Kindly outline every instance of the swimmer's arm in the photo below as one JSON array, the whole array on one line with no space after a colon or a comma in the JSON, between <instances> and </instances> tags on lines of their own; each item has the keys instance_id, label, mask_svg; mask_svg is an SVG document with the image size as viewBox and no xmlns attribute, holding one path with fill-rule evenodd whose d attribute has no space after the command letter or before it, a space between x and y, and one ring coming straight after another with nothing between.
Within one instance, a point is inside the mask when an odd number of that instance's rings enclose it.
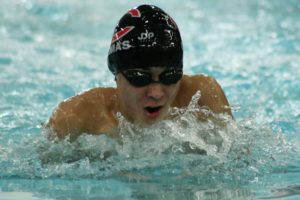
<instances>
[{"instance_id":1,"label":"swimmer's arm","mask_svg":"<svg viewBox=\"0 0 300 200\"><path fill-rule=\"evenodd\" d=\"M227 99L224 92L221 87L215 79L209 76L201 74L196 75L184 75L181 81L180 87L176 98L172 106L179 107L183 107L187 106L190 102L192 97L196 94L196 92L200 91L200 98L198 101L198 105L202 108L206 108L210 111L215 114L223 113L227 114L232 117L231 110ZM207 118L207 116L203 116L203 120Z\"/></svg>"},{"instance_id":2,"label":"swimmer's arm","mask_svg":"<svg viewBox=\"0 0 300 200\"><path fill-rule=\"evenodd\" d=\"M201 107L208 107L213 113L217 114L222 113L227 114L233 118L233 117L229 103L223 90L219 84L214 78L206 76L206 83L205 87L202 88L201 93L201 97L198 103Z\"/></svg>"},{"instance_id":3,"label":"swimmer's arm","mask_svg":"<svg viewBox=\"0 0 300 200\"><path fill-rule=\"evenodd\" d=\"M76 137L81 133L83 132L84 122L83 117L79 114L78 109L79 99L70 99L72 100L62 102L59 105L53 113L48 122L45 128L49 128L51 136L56 136L59 138L63 138L70 134L71 139L72 137Z\"/></svg>"},{"instance_id":4,"label":"swimmer's arm","mask_svg":"<svg viewBox=\"0 0 300 200\"><path fill-rule=\"evenodd\" d=\"M70 99L59 104L57 108L50 118L48 123L46 127L48 127L52 135L60 137L58 138L63 138L69 135L71 140L76 139L80 135L84 133L93 134L107 134L110 136L114 137L116 133L117 120L114 114L116 111L114 104L115 100L115 89L111 88L96 88L73 97Z\"/></svg>"}]
</instances>

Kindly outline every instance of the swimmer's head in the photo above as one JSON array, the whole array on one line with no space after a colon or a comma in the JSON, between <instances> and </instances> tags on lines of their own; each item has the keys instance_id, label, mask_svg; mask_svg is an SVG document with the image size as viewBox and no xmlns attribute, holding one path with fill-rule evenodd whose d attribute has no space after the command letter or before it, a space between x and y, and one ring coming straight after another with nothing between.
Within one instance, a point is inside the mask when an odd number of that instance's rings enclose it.
<instances>
[{"instance_id":1,"label":"swimmer's head","mask_svg":"<svg viewBox=\"0 0 300 200\"><path fill-rule=\"evenodd\" d=\"M183 52L181 38L179 30L173 19L161 9L155 6L149 5L142 5L128 11L119 21L114 31L108 56L108 66L111 72L115 74L124 70L136 68L147 68L157 66L182 69L183 65Z\"/></svg>"}]
</instances>

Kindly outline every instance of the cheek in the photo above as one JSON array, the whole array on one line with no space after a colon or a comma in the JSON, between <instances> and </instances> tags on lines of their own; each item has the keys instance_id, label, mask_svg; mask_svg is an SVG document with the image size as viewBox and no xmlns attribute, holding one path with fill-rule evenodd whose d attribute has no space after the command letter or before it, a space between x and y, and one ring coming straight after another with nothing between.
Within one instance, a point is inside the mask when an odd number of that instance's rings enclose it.
<instances>
[{"instance_id":1,"label":"cheek","mask_svg":"<svg viewBox=\"0 0 300 200\"><path fill-rule=\"evenodd\" d=\"M131 108L135 108L137 104L139 104L141 101L143 95L143 91L140 91L139 89L131 87L132 86L126 85L128 86L122 86L124 87L120 88L121 90L121 95L124 103L128 105L127 106Z\"/></svg>"},{"instance_id":2,"label":"cheek","mask_svg":"<svg viewBox=\"0 0 300 200\"><path fill-rule=\"evenodd\" d=\"M176 97L179 89L179 85L177 84L173 86L169 86L169 88L167 88L166 92L168 96L169 101L173 101Z\"/></svg>"},{"instance_id":3,"label":"cheek","mask_svg":"<svg viewBox=\"0 0 300 200\"><path fill-rule=\"evenodd\" d=\"M126 99L127 104L132 105L131 107L134 107L132 106L138 103L140 98L139 97L138 93L128 90L128 92L124 94L124 98Z\"/></svg>"}]
</instances>

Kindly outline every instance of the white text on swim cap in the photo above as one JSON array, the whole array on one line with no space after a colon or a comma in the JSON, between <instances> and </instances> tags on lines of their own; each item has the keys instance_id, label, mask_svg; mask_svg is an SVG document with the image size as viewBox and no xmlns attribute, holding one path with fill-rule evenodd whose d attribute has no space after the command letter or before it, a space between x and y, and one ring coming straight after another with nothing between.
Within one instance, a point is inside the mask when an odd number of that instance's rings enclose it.
<instances>
[{"instance_id":1,"label":"white text on swim cap","mask_svg":"<svg viewBox=\"0 0 300 200\"><path fill-rule=\"evenodd\" d=\"M138 40L149 40L154 37L154 33L152 32L143 32L145 33L141 33L141 34L138 38Z\"/></svg>"},{"instance_id":2,"label":"white text on swim cap","mask_svg":"<svg viewBox=\"0 0 300 200\"><path fill-rule=\"evenodd\" d=\"M125 40L121 42L119 41L114 42L116 43L111 44L110 51L109 49L109 54L111 54L118 51L125 50L126 50L132 47L132 44L131 46L130 41L126 40Z\"/></svg>"}]
</instances>

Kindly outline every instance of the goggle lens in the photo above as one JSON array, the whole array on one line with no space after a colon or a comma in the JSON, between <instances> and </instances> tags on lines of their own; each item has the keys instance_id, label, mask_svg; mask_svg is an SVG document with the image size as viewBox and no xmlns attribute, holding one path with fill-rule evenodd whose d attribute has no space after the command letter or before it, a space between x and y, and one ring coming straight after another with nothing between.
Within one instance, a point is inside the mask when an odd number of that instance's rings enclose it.
<instances>
[{"instance_id":1,"label":"goggle lens","mask_svg":"<svg viewBox=\"0 0 300 200\"><path fill-rule=\"evenodd\" d=\"M183 74L181 69L170 69L163 72L159 75L159 81L154 81L152 78L152 77L151 73L144 71L132 69L133 70L127 70L121 71L121 72L128 82L134 86L139 87L143 87L152 83L161 83L165 85L169 85L177 83L182 77L182 73Z\"/></svg>"}]
</instances>

